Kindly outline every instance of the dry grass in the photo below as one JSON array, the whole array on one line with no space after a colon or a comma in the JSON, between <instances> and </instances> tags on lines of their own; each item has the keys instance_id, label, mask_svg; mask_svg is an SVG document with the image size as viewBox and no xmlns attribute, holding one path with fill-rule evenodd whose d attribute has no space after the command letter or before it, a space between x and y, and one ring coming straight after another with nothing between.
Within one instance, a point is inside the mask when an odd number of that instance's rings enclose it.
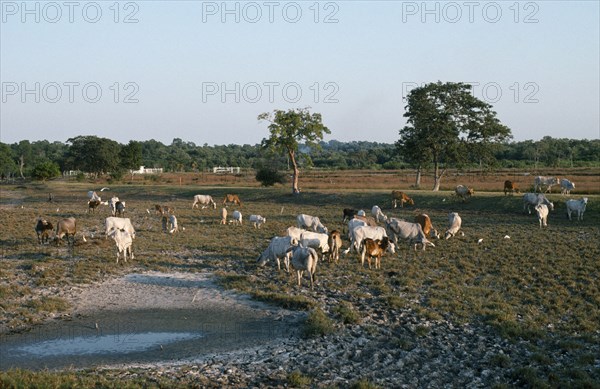
<instances>
[{"instance_id":1,"label":"dry grass","mask_svg":"<svg viewBox=\"0 0 600 389\"><path fill-rule=\"evenodd\" d=\"M595 360L588 352L588 345L600 342L600 196L591 194L584 222L568 221L563 197L557 194L549 195L557 208L549 217L549 227L541 230L535 217L524 214L519 196L505 196L499 192L478 193L466 203L458 200L449 192L407 191L416 201L415 207L391 210L389 196L393 184L384 189L307 190L299 197L289 196L287 188L171 186L148 183L111 186L111 192L127 202L126 216L131 218L137 230L134 246L135 260L116 265L116 249L111 241L104 238L103 221L109 212L105 205L94 214L86 214L87 192L98 184L52 183L2 187L0 214L6 225L1 238L0 277L0 325L17 330L67 309L59 291L69 285L90 283L114 275L147 269L197 272L216 271L222 285L288 308L308 310L320 309L319 296L334 295L344 301L337 311L325 312L339 326L359 323L366 308L382 310L391 317L406 309L411 309L430 320L479 323L510 339L534 340L540 349L536 353L551 358L565 352L573 354L571 364L558 373L557 382L572 382L572 371L586 371L599 378ZM435 242L437 247L415 252L402 244L396 256L383 256L381 271L360 269L354 253L339 264L319 263L315 290L310 292L306 278L301 289L295 283L295 275L277 271L272 262L263 268L256 267L255 260L271 238L295 223L295 214L302 213L318 215L329 229L343 229L341 208L349 207L368 210L377 203L387 215L409 219L419 212L428 213L437 229L443 232L447 223L447 213L454 210L462 215L464 236ZM262 214L268 221L259 231L247 226L219 225L219 209L191 210L192 196L199 193L211 194L218 200L231 191L239 194L243 202L244 222L249 214ZM33 229L36 216L44 216L54 224L60 217L75 216L87 242L79 235L75 247L38 244ZM160 218L152 213L154 204L169 205L175 209L182 232L172 235L161 232ZM550 377L523 367L514 371L516 381L528 383L549 382ZM497 363L514 369L511 361L499 356ZM536 366L547 365L548 361L537 357ZM48 192L54 193L54 203L46 202ZM589 181L593 186L598 177L592 175ZM427 336L427 331L420 331L418 336ZM484 187L485 180L473 187ZM588 383L589 375L580 380Z\"/></svg>"}]
</instances>

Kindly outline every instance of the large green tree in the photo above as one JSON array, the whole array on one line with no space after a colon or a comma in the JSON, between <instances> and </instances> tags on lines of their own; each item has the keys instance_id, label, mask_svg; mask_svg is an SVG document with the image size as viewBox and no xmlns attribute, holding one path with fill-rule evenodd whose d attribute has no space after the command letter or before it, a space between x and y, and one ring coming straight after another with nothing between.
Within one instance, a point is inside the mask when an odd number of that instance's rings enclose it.
<instances>
[{"instance_id":1,"label":"large green tree","mask_svg":"<svg viewBox=\"0 0 600 389\"><path fill-rule=\"evenodd\" d=\"M0 143L0 177L2 178L9 177L13 175L17 169L17 165L15 162L15 156L13 151L10 146L4 143Z\"/></svg>"},{"instance_id":2,"label":"large green tree","mask_svg":"<svg viewBox=\"0 0 600 389\"><path fill-rule=\"evenodd\" d=\"M68 139L66 143L72 143L68 150L69 156L69 160L74 169L94 174L97 176L109 172L115 172L120 170L120 159L121 145L115 141L105 138L101 138L94 136L79 136L77 137Z\"/></svg>"},{"instance_id":3,"label":"large green tree","mask_svg":"<svg viewBox=\"0 0 600 389\"><path fill-rule=\"evenodd\" d=\"M269 122L270 137L262 139L261 147L280 153L286 153L293 168L292 191L293 194L300 194L298 183L299 173L297 155L300 142L304 142L307 146L319 147L318 142L323 139L324 134L331 134L330 130L322 124L322 115L318 113L310 113L307 108L284 110L276 110L270 113L263 113L258 116L258 120L263 120Z\"/></svg>"},{"instance_id":4,"label":"large green tree","mask_svg":"<svg viewBox=\"0 0 600 389\"><path fill-rule=\"evenodd\" d=\"M479 161L493 158L494 145L512 138L509 128L500 123L490 105L473 96L470 85L463 83L444 83L439 82L427 84L414 89L409 93L405 116L408 124L399 131L400 137L397 143L398 150L419 168L426 162L431 163L434 169L434 191L439 190L441 180L447 168L452 165L459 165L475 158Z\"/></svg>"}]
</instances>

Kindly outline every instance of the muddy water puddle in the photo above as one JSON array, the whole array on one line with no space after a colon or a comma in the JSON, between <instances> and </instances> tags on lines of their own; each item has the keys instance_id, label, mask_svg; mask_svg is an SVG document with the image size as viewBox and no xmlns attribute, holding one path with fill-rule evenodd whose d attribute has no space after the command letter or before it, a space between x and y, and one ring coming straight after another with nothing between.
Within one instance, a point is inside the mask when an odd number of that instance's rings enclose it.
<instances>
[{"instance_id":1,"label":"muddy water puddle","mask_svg":"<svg viewBox=\"0 0 600 389\"><path fill-rule=\"evenodd\" d=\"M118 289L119 293L113 293L111 303L100 308L76 315L70 320L60 319L38 326L25 333L0 335L0 370L18 368L35 370L46 369L83 368L105 365L112 365L144 363L174 363L201 357L207 354L224 352L258 346L274 339L298 335L298 318L294 315L281 315L280 311L271 310L267 307L250 306L251 302L241 303L215 297L211 293L219 293L202 279L195 280L152 276L131 275L109 286L111 290ZM157 306L137 305L125 299L132 294L138 302L144 298ZM123 300L121 305L116 300Z\"/></svg>"}]
</instances>

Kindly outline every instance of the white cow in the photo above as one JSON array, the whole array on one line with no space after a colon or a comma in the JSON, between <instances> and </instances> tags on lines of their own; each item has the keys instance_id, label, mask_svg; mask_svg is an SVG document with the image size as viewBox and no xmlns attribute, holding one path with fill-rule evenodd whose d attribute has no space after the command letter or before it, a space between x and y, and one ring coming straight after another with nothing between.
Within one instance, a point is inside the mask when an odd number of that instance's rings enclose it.
<instances>
[{"instance_id":1,"label":"white cow","mask_svg":"<svg viewBox=\"0 0 600 389\"><path fill-rule=\"evenodd\" d=\"M557 185L561 184L559 178L555 177L540 176L536 176L534 179L534 192L538 192L538 189L541 193L542 188L546 186L546 189L544 193L550 192L551 194L551 189L553 185Z\"/></svg>"},{"instance_id":2,"label":"white cow","mask_svg":"<svg viewBox=\"0 0 600 389\"><path fill-rule=\"evenodd\" d=\"M427 245L434 247L436 246L427 239L425 234L422 229L422 226L418 223L409 222L395 218L390 218L389 222L386 223L386 231L396 246L398 243L398 237L409 240L409 245L414 242L415 251L418 244L422 244L422 248L424 251Z\"/></svg>"},{"instance_id":3,"label":"white cow","mask_svg":"<svg viewBox=\"0 0 600 389\"><path fill-rule=\"evenodd\" d=\"M301 235L299 242L299 245L306 247L311 247L316 250L320 250L321 254L329 253L330 249L328 241L329 241L329 235L327 234L309 231L304 231Z\"/></svg>"},{"instance_id":4,"label":"white cow","mask_svg":"<svg viewBox=\"0 0 600 389\"><path fill-rule=\"evenodd\" d=\"M579 200L575 200L571 199L566 201L566 207L569 220L572 220L570 215L574 212L577 212L577 220L583 220L583 215L585 211L588 200L588 199L589 198L585 197Z\"/></svg>"},{"instance_id":5,"label":"white cow","mask_svg":"<svg viewBox=\"0 0 600 389\"><path fill-rule=\"evenodd\" d=\"M308 272L310 281L311 289L313 289L313 285L315 280L315 274L317 266L318 261L318 257L317 253L313 248L297 246L290 249L292 253L291 263L293 268L297 271L298 286L301 286L301 279L304 271Z\"/></svg>"},{"instance_id":6,"label":"white cow","mask_svg":"<svg viewBox=\"0 0 600 389\"><path fill-rule=\"evenodd\" d=\"M287 272L289 272L289 266L291 254L290 249L298 244L298 240L289 236L283 237L275 237L271 239L269 245L259 257L256 262L261 266L263 266L270 260L274 260L277 264L278 270L281 270L281 264L280 259L284 259L284 265Z\"/></svg>"},{"instance_id":7,"label":"white cow","mask_svg":"<svg viewBox=\"0 0 600 389\"><path fill-rule=\"evenodd\" d=\"M351 240L352 235L352 230L359 226L366 226L368 225L366 221L358 218L352 218L348 223L348 239Z\"/></svg>"},{"instance_id":8,"label":"white cow","mask_svg":"<svg viewBox=\"0 0 600 389\"><path fill-rule=\"evenodd\" d=\"M135 230L129 218L107 217L105 220L105 233L107 238L112 230L125 230L131 235L134 240L135 238Z\"/></svg>"},{"instance_id":9,"label":"white cow","mask_svg":"<svg viewBox=\"0 0 600 389\"><path fill-rule=\"evenodd\" d=\"M547 205L543 204L539 204L535 206L535 208L538 218L540 226L541 229L543 225L545 228L547 225L547 220L549 211Z\"/></svg>"},{"instance_id":10,"label":"white cow","mask_svg":"<svg viewBox=\"0 0 600 389\"><path fill-rule=\"evenodd\" d=\"M386 232L385 228L381 227L363 226L358 226L351 231L350 245L348 249L343 252L344 255L346 255L353 249L358 253L360 253L360 248L362 243L365 238L369 238L375 240L380 240L384 237L388 236ZM390 252L395 253L395 247L392 243L389 248Z\"/></svg>"},{"instance_id":11,"label":"white cow","mask_svg":"<svg viewBox=\"0 0 600 389\"><path fill-rule=\"evenodd\" d=\"M210 205L212 205L214 210L215 208L216 210L216 204L213 199L212 196L208 195L203 195L199 194L194 196L194 203L193 201L192 209L197 206L200 205L202 206L202 209L206 208Z\"/></svg>"},{"instance_id":12,"label":"white cow","mask_svg":"<svg viewBox=\"0 0 600 389\"><path fill-rule=\"evenodd\" d=\"M170 216L169 214L169 225L170 223L169 233L173 234L174 233L179 231L178 226L178 224L176 216L171 214Z\"/></svg>"},{"instance_id":13,"label":"white cow","mask_svg":"<svg viewBox=\"0 0 600 389\"><path fill-rule=\"evenodd\" d=\"M459 185L455 187L455 194L463 199L463 201L466 201L466 199L474 194L474 190L464 185Z\"/></svg>"},{"instance_id":14,"label":"white cow","mask_svg":"<svg viewBox=\"0 0 600 389\"><path fill-rule=\"evenodd\" d=\"M327 234L328 232L327 228L323 225L318 217L304 214L298 214L297 217L297 224L299 228L305 228L308 230Z\"/></svg>"},{"instance_id":15,"label":"white cow","mask_svg":"<svg viewBox=\"0 0 600 389\"><path fill-rule=\"evenodd\" d=\"M387 221L388 218L387 217L376 204L374 207L373 205L371 212L373 216L376 220L377 222L386 221Z\"/></svg>"},{"instance_id":16,"label":"white cow","mask_svg":"<svg viewBox=\"0 0 600 389\"><path fill-rule=\"evenodd\" d=\"M117 250L117 264L121 253L123 253L124 262L127 262L127 255L129 252L130 259L135 259L132 250L132 246L133 238L131 234L127 231L118 229L115 229L110 232L109 236L113 238L116 244Z\"/></svg>"},{"instance_id":17,"label":"white cow","mask_svg":"<svg viewBox=\"0 0 600 389\"><path fill-rule=\"evenodd\" d=\"M462 220L458 213L454 212L450 212L448 215L449 225L448 229L445 233L445 238L446 240L454 236L458 233L460 229L462 224Z\"/></svg>"},{"instance_id":18,"label":"white cow","mask_svg":"<svg viewBox=\"0 0 600 389\"><path fill-rule=\"evenodd\" d=\"M237 224L242 225L242 215L240 211L236 210L232 213L232 220L233 224Z\"/></svg>"},{"instance_id":19,"label":"white cow","mask_svg":"<svg viewBox=\"0 0 600 389\"><path fill-rule=\"evenodd\" d=\"M561 192L562 195L570 195L571 189L572 191L575 187L575 184L569 180L564 178L560 180Z\"/></svg>"},{"instance_id":20,"label":"white cow","mask_svg":"<svg viewBox=\"0 0 600 389\"><path fill-rule=\"evenodd\" d=\"M266 223L266 218L263 217L259 215L250 215L248 220L249 220L250 223L253 223L253 226L256 228L260 228L262 224Z\"/></svg>"},{"instance_id":21,"label":"white cow","mask_svg":"<svg viewBox=\"0 0 600 389\"><path fill-rule=\"evenodd\" d=\"M114 196L109 201L109 206L112 216L116 216L117 209L116 208L116 203L120 201L118 197Z\"/></svg>"},{"instance_id":22,"label":"white cow","mask_svg":"<svg viewBox=\"0 0 600 389\"><path fill-rule=\"evenodd\" d=\"M298 241L302 238L302 234L308 231L303 229L291 226L292 227L287 228L286 233L286 235L292 237Z\"/></svg>"},{"instance_id":23,"label":"white cow","mask_svg":"<svg viewBox=\"0 0 600 389\"><path fill-rule=\"evenodd\" d=\"M547 199L544 194L530 193L525 193L523 196L523 211L527 210L529 215L531 212L531 206L535 207L539 204L544 204L548 206L549 210L553 210L555 205Z\"/></svg>"}]
</instances>

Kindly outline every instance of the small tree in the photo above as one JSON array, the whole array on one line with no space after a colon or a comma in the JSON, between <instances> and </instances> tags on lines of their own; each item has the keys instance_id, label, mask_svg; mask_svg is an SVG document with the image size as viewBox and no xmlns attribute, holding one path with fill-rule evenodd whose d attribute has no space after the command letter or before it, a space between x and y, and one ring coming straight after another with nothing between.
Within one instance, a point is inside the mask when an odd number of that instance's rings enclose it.
<instances>
[{"instance_id":1,"label":"small tree","mask_svg":"<svg viewBox=\"0 0 600 389\"><path fill-rule=\"evenodd\" d=\"M264 138L261 143L262 147L281 153L286 153L293 168L292 191L293 195L301 193L298 186L299 172L297 160L298 145L302 140L307 146L319 147L318 142L322 140L325 133L330 134L330 130L322 124L322 119L321 114L317 113L310 114L307 107L302 109L291 109L287 111L276 110L271 113L264 113L259 115L257 119L267 121L270 123L268 127L270 134L270 138Z\"/></svg>"},{"instance_id":2,"label":"small tree","mask_svg":"<svg viewBox=\"0 0 600 389\"><path fill-rule=\"evenodd\" d=\"M260 182L264 186L272 186L277 183L281 183L281 184L285 183L285 176L280 172L276 169L272 167L262 167L257 170L256 175L256 180Z\"/></svg>"}]
</instances>

